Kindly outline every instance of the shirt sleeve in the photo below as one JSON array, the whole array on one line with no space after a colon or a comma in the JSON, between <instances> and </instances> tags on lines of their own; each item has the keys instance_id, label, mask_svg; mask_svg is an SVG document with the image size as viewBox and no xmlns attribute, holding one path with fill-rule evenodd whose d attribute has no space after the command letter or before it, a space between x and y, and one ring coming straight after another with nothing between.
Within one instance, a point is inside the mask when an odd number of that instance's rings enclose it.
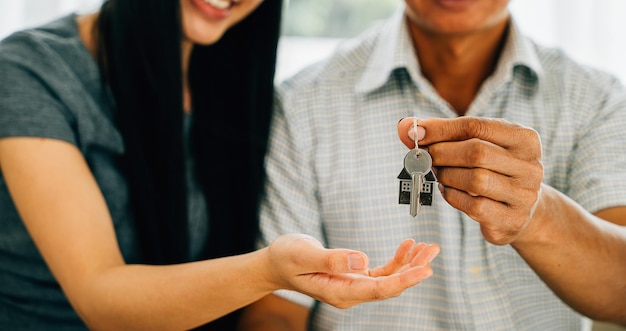
<instances>
[{"instance_id":1,"label":"shirt sleeve","mask_svg":"<svg viewBox=\"0 0 626 331\"><path fill-rule=\"evenodd\" d=\"M623 130L626 126L626 91L617 79L602 77L595 80L595 84L599 84L605 86L603 93L595 94L598 102L593 105L594 109L588 109L587 114L578 137L578 143L571 155L572 159L569 178L570 182L568 195L592 213L611 207L626 206L626 135Z\"/></svg>"},{"instance_id":2,"label":"shirt sleeve","mask_svg":"<svg viewBox=\"0 0 626 331\"><path fill-rule=\"evenodd\" d=\"M51 60L38 44L30 39L15 37L10 40L5 40L0 48L0 138L21 136L51 138L63 140L76 145L76 135L72 127L74 120L72 115L56 96L58 88L64 86L58 82L61 78L55 75L54 68L46 61ZM55 85L49 83L57 77Z\"/></svg>"},{"instance_id":3,"label":"shirt sleeve","mask_svg":"<svg viewBox=\"0 0 626 331\"><path fill-rule=\"evenodd\" d=\"M316 194L315 173L310 159L311 147L309 128L305 123L306 119L295 111L299 108L292 105L278 94L275 100L275 108L271 130L268 153L266 159L267 182L265 196L261 205L260 223L261 233L261 246L267 245L277 237L283 234L292 233L300 233L311 235L324 243L321 228L321 222ZM281 290L275 293L280 296L304 306L310 307L315 303L311 297L292 291Z\"/></svg>"}]
</instances>

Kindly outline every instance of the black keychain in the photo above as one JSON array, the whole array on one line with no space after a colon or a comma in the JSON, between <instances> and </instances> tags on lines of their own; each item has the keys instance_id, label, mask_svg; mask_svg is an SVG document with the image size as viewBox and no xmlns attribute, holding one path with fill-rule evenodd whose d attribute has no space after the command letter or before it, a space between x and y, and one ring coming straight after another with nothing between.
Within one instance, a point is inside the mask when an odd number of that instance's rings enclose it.
<instances>
[{"instance_id":1,"label":"black keychain","mask_svg":"<svg viewBox=\"0 0 626 331\"><path fill-rule=\"evenodd\" d=\"M417 135L417 118L414 118L414 134L415 148L411 150L405 155L404 162L404 166L401 172L397 177L400 181L399 186L399 204L410 204L410 214L415 217L419 212L422 205L432 206L433 192L434 186L436 179L432 170L432 159L429 153L425 149L419 149Z\"/></svg>"}]
</instances>

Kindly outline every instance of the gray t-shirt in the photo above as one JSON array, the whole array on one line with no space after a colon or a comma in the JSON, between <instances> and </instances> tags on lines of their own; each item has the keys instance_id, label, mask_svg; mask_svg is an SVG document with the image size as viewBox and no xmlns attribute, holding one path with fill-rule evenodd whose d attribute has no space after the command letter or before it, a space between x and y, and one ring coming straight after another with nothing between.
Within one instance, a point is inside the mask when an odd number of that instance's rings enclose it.
<instances>
[{"instance_id":1,"label":"gray t-shirt","mask_svg":"<svg viewBox=\"0 0 626 331\"><path fill-rule=\"evenodd\" d=\"M121 250L127 263L137 262L138 250L129 201L128 188L117 163L120 155L124 152L123 138L115 125L112 116L114 102L108 88L103 86L98 66L80 40L74 14L41 27L16 33L0 42L0 138L16 136L46 137L66 141L78 147L83 154L104 196L112 218ZM71 307L28 234L15 208L2 175L0 173L0 330L84 330L85 326ZM192 186L192 199L201 212L190 212L198 224L190 224L197 238L208 238L200 233L208 231L206 209L197 197L202 193ZM191 245L197 250L205 244L201 242Z\"/></svg>"}]
</instances>

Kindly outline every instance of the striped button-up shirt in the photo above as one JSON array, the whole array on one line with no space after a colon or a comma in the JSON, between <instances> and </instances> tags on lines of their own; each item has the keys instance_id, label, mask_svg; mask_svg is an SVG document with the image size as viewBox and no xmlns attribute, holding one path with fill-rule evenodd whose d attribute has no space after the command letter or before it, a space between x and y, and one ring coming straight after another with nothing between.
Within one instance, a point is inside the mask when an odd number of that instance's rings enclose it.
<instances>
[{"instance_id":1,"label":"striped button-up shirt","mask_svg":"<svg viewBox=\"0 0 626 331\"><path fill-rule=\"evenodd\" d=\"M410 217L408 205L398 205L399 184L397 177L408 149L398 140L396 126L399 119L407 116L452 118L458 116L422 75L403 13L399 12L383 24L344 44L328 59L306 69L280 86L267 163L268 178L267 195L262 207L262 246L283 233L301 232L319 238L327 247L356 249L367 253L372 267L386 263L402 240L408 237L441 245L441 253L432 264L435 275L396 298L340 310L297 293L284 291L277 293L299 303L313 307L310 327L314 330L577 330L589 328L587 321L557 298L510 245L496 246L485 241L476 222L446 203L438 191L434 194L432 206L423 206L417 218ZM563 192L591 212L614 206L626 206L626 101L624 91L618 80L607 74L575 63L560 51L539 46L521 35L513 21L496 69L485 82L466 115L506 119L536 129L541 136L543 149L544 182Z\"/></svg>"}]
</instances>

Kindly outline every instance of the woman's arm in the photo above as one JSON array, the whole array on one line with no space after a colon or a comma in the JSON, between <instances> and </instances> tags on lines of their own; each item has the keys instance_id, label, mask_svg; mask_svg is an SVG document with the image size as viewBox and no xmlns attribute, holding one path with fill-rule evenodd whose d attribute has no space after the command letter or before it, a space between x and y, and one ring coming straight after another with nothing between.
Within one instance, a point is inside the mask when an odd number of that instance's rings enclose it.
<instances>
[{"instance_id":1,"label":"woman's arm","mask_svg":"<svg viewBox=\"0 0 626 331\"><path fill-rule=\"evenodd\" d=\"M402 268L389 268L394 271L386 274L377 271L368 276L367 257L363 253L344 249L326 250L316 241L304 235L287 235L279 238L268 247L248 254L206 261L166 266L126 265L119 249L112 221L102 194L81 153L74 145L58 140L39 138L2 138L0 142L0 167L14 202L33 240L76 311L91 329L142 329L157 330L188 329L210 321L250 303L280 288L298 290L340 307L346 307L363 302L394 296L432 274L432 270L417 259L417 254L437 255L437 245L415 245L409 241L400 246L398 254L405 257Z\"/></svg>"}]
</instances>

